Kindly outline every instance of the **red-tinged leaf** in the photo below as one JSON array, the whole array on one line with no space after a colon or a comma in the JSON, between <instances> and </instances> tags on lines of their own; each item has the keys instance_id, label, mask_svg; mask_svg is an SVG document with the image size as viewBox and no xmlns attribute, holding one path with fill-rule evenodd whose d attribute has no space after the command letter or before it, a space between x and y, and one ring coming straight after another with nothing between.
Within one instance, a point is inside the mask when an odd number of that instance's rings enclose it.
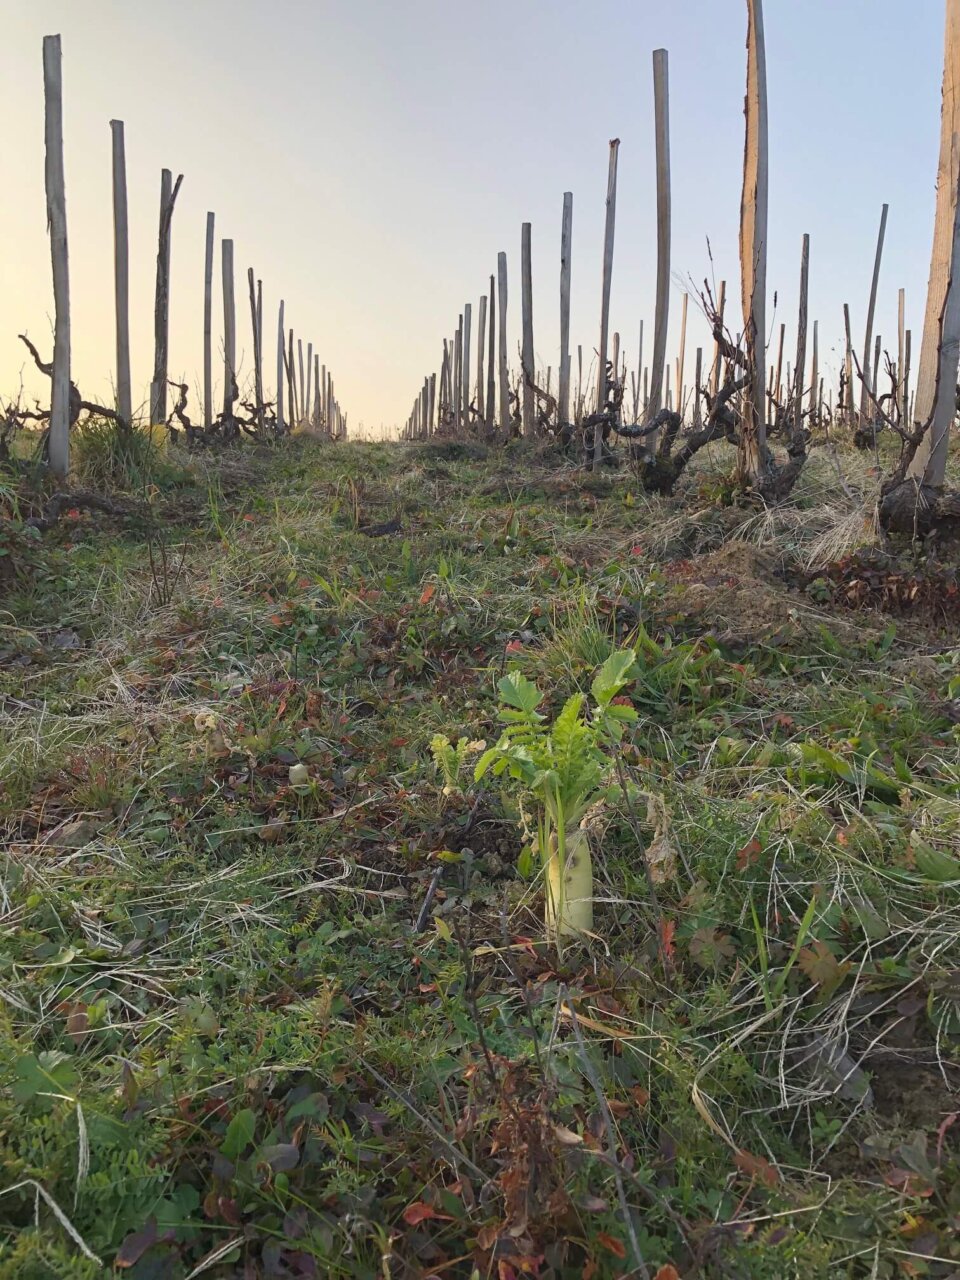
<instances>
[{"instance_id":1,"label":"red-tinged leaf","mask_svg":"<svg viewBox=\"0 0 960 1280\"><path fill-rule=\"evenodd\" d=\"M434 1219L445 1221L452 1221L451 1215L446 1215L439 1212L431 1206L420 1200L407 1206L402 1215L404 1222L411 1226L415 1226L424 1221Z\"/></svg>"},{"instance_id":2,"label":"red-tinged leaf","mask_svg":"<svg viewBox=\"0 0 960 1280\"><path fill-rule=\"evenodd\" d=\"M641 544L637 544L631 547L631 555L636 556L642 555L644 552L644 548Z\"/></svg>"},{"instance_id":3,"label":"red-tinged leaf","mask_svg":"<svg viewBox=\"0 0 960 1280\"><path fill-rule=\"evenodd\" d=\"M158 1234L156 1218L151 1218L145 1227L139 1231L130 1234L124 1239L114 1260L115 1267L123 1269L133 1267L151 1247L157 1244L167 1243L175 1239L174 1229L167 1229L162 1235Z\"/></svg>"},{"instance_id":4,"label":"red-tinged leaf","mask_svg":"<svg viewBox=\"0 0 960 1280\"><path fill-rule=\"evenodd\" d=\"M517 1273L513 1266L503 1258L498 1261L498 1280L517 1280Z\"/></svg>"},{"instance_id":5,"label":"red-tinged leaf","mask_svg":"<svg viewBox=\"0 0 960 1280\"><path fill-rule=\"evenodd\" d=\"M664 954L668 960L672 960L675 954L674 937L676 929L676 921L671 919L662 918L660 922L660 933L661 943Z\"/></svg>"},{"instance_id":6,"label":"red-tinged leaf","mask_svg":"<svg viewBox=\"0 0 960 1280\"><path fill-rule=\"evenodd\" d=\"M736 867L738 871L743 871L755 861L762 851L762 847L760 841L755 837L739 850L736 856Z\"/></svg>"},{"instance_id":7,"label":"red-tinged leaf","mask_svg":"<svg viewBox=\"0 0 960 1280\"><path fill-rule=\"evenodd\" d=\"M650 1094L648 1090L639 1085L631 1087L631 1094L637 1107L641 1109L645 1108L649 1102L650 1098Z\"/></svg>"},{"instance_id":8,"label":"red-tinged leaf","mask_svg":"<svg viewBox=\"0 0 960 1280\"><path fill-rule=\"evenodd\" d=\"M960 1112L954 1112L947 1115L937 1129L936 1159L939 1165L941 1159L944 1140L947 1132L957 1120L960 1116Z\"/></svg>"},{"instance_id":9,"label":"red-tinged leaf","mask_svg":"<svg viewBox=\"0 0 960 1280\"><path fill-rule=\"evenodd\" d=\"M247 513L242 518L243 523L254 523L254 515Z\"/></svg>"},{"instance_id":10,"label":"red-tinged leaf","mask_svg":"<svg viewBox=\"0 0 960 1280\"><path fill-rule=\"evenodd\" d=\"M270 615L269 621L275 626L279 627L284 625L284 621L279 614L273 613L275 614Z\"/></svg>"},{"instance_id":11,"label":"red-tinged leaf","mask_svg":"<svg viewBox=\"0 0 960 1280\"><path fill-rule=\"evenodd\" d=\"M828 944L822 941L814 940L809 947L800 950L797 961L799 967L813 984L829 991L840 984L850 965L843 965L837 960Z\"/></svg>"},{"instance_id":12,"label":"red-tinged leaf","mask_svg":"<svg viewBox=\"0 0 960 1280\"><path fill-rule=\"evenodd\" d=\"M81 512L76 508L69 508L66 513L66 517L71 520L79 520Z\"/></svg>"},{"instance_id":13,"label":"red-tinged leaf","mask_svg":"<svg viewBox=\"0 0 960 1280\"><path fill-rule=\"evenodd\" d=\"M422 983L418 985L418 991L424 994L435 993L438 989L437 983Z\"/></svg>"},{"instance_id":14,"label":"red-tinged leaf","mask_svg":"<svg viewBox=\"0 0 960 1280\"><path fill-rule=\"evenodd\" d=\"M518 653L523 652L524 647L522 642L518 640L514 640L507 643L505 650L506 653Z\"/></svg>"},{"instance_id":15,"label":"red-tinged leaf","mask_svg":"<svg viewBox=\"0 0 960 1280\"><path fill-rule=\"evenodd\" d=\"M920 1198L930 1198L934 1193L935 1188L923 1177L903 1168L895 1167L883 1175L883 1180L888 1186L909 1196Z\"/></svg>"},{"instance_id":16,"label":"red-tinged leaf","mask_svg":"<svg viewBox=\"0 0 960 1280\"><path fill-rule=\"evenodd\" d=\"M676 1268L671 1262L660 1267L654 1276L654 1280L680 1280L680 1274Z\"/></svg>"},{"instance_id":17,"label":"red-tinged leaf","mask_svg":"<svg viewBox=\"0 0 960 1280\"><path fill-rule=\"evenodd\" d=\"M607 1233L599 1233L594 1239L605 1249L621 1260L626 1257L626 1247L619 1239Z\"/></svg>"},{"instance_id":18,"label":"red-tinged leaf","mask_svg":"<svg viewBox=\"0 0 960 1280\"><path fill-rule=\"evenodd\" d=\"M736 1161L737 1168L743 1173L754 1181L760 1181L771 1187L777 1185L780 1179L779 1174L773 1165L763 1157L754 1155L742 1149L737 1152Z\"/></svg>"}]
</instances>

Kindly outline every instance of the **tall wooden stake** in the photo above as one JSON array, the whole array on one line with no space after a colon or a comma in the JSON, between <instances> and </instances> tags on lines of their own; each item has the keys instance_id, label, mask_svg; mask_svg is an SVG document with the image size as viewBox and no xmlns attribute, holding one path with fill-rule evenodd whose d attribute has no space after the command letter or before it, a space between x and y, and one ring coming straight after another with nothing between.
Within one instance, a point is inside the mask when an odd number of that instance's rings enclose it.
<instances>
[{"instance_id":1,"label":"tall wooden stake","mask_svg":"<svg viewBox=\"0 0 960 1280\"><path fill-rule=\"evenodd\" d=\"M215 240L215 212L208 212L206 219L205 257L204 274L203 351L204 371L204 425L208 430L211 426L213 421L212 361L212 288Z\"/></svg>"},{"instance_id":2,"label":"tall wooden stake","mask_svg":"<svg viewBox=\"0 0 960 1280\"><path fill-rule=\"evenodd\" d=\"M529 437L535 433L536 427L533 386L535 377L534 360L532 278L531 223L523 223L521 239L522 364L522 430L524 436Z\"/></svg>"},{"instance_id":3,"label":"tall wooden stake","mask_svg":"<svg viewBox=\"0 0 960 1280\"><path fill-rule=\"evenodd\" d=\"M132 399L129 332L129 270L128 221L124 126L123 121L111 120L112 141L115 293L117 392L117 409L123 423L128 429L132 423Z\"/></svg>"},{"instance_id":4,"label":"tall wooden stake","mask_svg":"<svg viewBox=\"0 0 960 1280\"><path fill-rule=\"evenodd\" d=\"M570 376L571 372L570 349L570 303L572 264L572 234L573 196L571 192L565 192L563 198L561 233L560 312L560 337L561 343L559 377L558 410L558 423L562 430L570 421Z\"/></svg>"},{"instance_id":5,"label":"tall wooden stake","mask_svg":"<svg viewBox=\"0 0 960 1280\"><path fill-rule=\"evenodd\" d=\"M234 262L234 244L232 239L223 239L222 244L222 284L224 315L224 390L223 415L226 420L232 417L237 390L236 377L236 334Z\"/></svg>"},{"instance_id":6,"label":"tall wooden stake","mask_svg":"<svg viewBox=\"0 0 960 1280\"><path fill-rule=\"evenodd\" d=\"M860 418L862 423L873 422L876 416L873 401L869 392L876 393L878 372L877 367L871 368L871 344L884 238L889 205L883 203L867 314L866 329L862 358L862 369L863 381L860 397Z\"/></svg>"},{"instance_id":7,"label":"tall wooden stake","mask_svg":"<svg viewBox=\"0 0 960 1280\"><path fill-rule=\"evenodd\" d=\"M791 415L793 430L799 430L802 424L805 383L807 331L809 267L809 254L810 236L805 233L802 239L800 288L799 302L796 359L794 371L794 384L793 407Z\"/></svg>"},{"instance_id":8,"label":"tall wooden stake","mask_svg":"<svg viewBox=\"0 0 960 1280\"><path fill-rule=\"evenodd\" d=\"M768 193L767 95L762 0L747 0L748 20L747 52L746 133L740 236L741 286L748 382L743 394L737 472L741 485L751 485L761 480L767 471L765 371L766 299Z\"/></svg>"},{"instance_id":9,"label":"tall wooden stake","mask_svg":"<svg viewBox=\"0 0 960 1280\"><path fill-rule=\"evenodd\" d=\"M471 384L470 373L470 353L472 318L472 304L468 302L464 304L463 321L462 360L461 381L462 403L462 419L464 428L469 430L470 422Z\"/></svg>"},{"instance_id":10,"label":"tall wooden stake","mask_svg":"<svg viewBox=\"0 0 960 1280\"><path fill-rule=\"evenodd\" d=\"M257 317L257 305L254 270L251 266L248 270L248 285L254 354L255 407L258 433L263 437L265 429L263 401L262 363L262 355L260 343L260 335Z\"/></svg>"},{"instance_id":11,"label":"tall wooden stake","mask_svg":"<svg viewBox=\"0 0 960 1280\"><path fill-rule=\"evenodd\" d=\"M278 436L283 434L285 428L284 413L284 345L285 336L284 317L284 299L279 302L276 377L276 428Z\"/></svg>"},{"instance_id":12,"label":"tall wooden stake","mask_svg":"<svg viewBox=\"0 0 960 1280\"><path fill-rule=\"evenodd\" d=\"M169 299L171 252L171 224L174 207L183 176L179 175L174 186L170 170L164 169L161 176L161 194L154 318L155 344L154 375L151 387L151 423L165 423L167 414L167 390L169 326Z\"/></svg>"},{"instance_id":13,"label":"tall wooden stake","mask_svg":"<svg viewBox=\"0 0 960 1280\"><path fill-rule=\"evenodd\" d=\"M501 251L498 255L498 289L499 375L500 425L504 440L509 439L510 429L509 381L507 337L507 307L508 293L507 258L506 253Z\"/></svg>"},{"instance_id":14,"label":"tall wooden stake","mask_svg":"<svg viewBox=\"0 0 960 1280\"><path fill-rule=\"evenodd\" d=\"M491 273L489 285L489 321L487 367L487 381L485 425L488 432L492 433L496 419L496 407L495 403L496 395L496 354L495 343L496 335L495 312L495 282L494 277Z\"/></svg>"},{"instance_id":15,"label":"tall wooden stake","mask_svg":"<svg viewBox=\"0 0 960 1280\"><path fill-rule=\"evenodd\" d=\"M653 350L647 406L645 416L650 421L662 408L669 308L671 249L671 211L668 54L664 48L653 52L656 149L657 209L657 282Z\"/></svg>"}]
</instances>

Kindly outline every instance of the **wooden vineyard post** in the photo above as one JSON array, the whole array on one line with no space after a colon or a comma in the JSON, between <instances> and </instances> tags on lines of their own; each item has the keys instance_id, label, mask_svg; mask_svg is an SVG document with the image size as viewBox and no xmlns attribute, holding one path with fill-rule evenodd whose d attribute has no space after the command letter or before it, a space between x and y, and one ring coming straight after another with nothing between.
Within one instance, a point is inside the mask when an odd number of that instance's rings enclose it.
<instances>
[{"instance_id":1,"label":"wooden vineyard post","mask_svg":"<svg viewBox=\"0 0 960 1280\"><path fill-rule=\"evenodd\" d=\"M897 374L896 410L898 421L901 425L905 424L905 418L903 396L905 353L905 290L900 287L898 295L898 351Z\"/></svg>"},{"instance_id":2,"label":"wooden vineyard post","mask_svg":"<svg viewBox=\"0 0 960 1280\"><path fill-rule=\"evenodd\" d=\"M323 430L325 435L329 435L328 405L326 392L327 384L327 375L326 364L321 365L321 379L319 384L320 398L320 425Z\"/></svg>"},{"instance_id":3,"label":"wooden vineyard post","mask_svg":"<svg viewBox=\"0 0 960 1280\"><path fill-rule=\"evenodd\" d=\"M297 425L300 424L305 416L305 391L303 350L302 339L298 337L297 342L298 368L299 375L298 382L298 408Z\"/></svg>"},{"instance_id":4,"label":"wooden vineyard post","mask_svg":"<svg viewBox=\"0 0 960 1280\"><path fill-rule=\"evenodd\" d=\"M661 410L663 399L669 305L671 246L671 199L670 176L668 53L664 48L653 52L656 150L657 212L657 278L654 335L646 418L650 420ZM656 439L652 438L650 446L656 446Z\"/></svg>"},{"instance_id":5,"label":"wooden vineyard post","mask_svg":"<svg viewBox=\"0 0 960 1280\"><path fill-rule=\"evenodd\" d=\"M845 302L843 307L844 315L845 343L845 380L844 407L848 426L852 426L854 421L853 400L853 365L851 331L849 305Z\"/></svg>"},{"instance_id":6,"label":"wooden vineyard post","mask_svg":"<svg viewBox=\"0 0 960 1280\"><path fill-rule=\"evenodd\" d=\"M494 277L491 273L489 284L489 324L488 339L486 405L485 425L488 434L492 434L496 420L496 349L495 345L496 339L495 306L496 297Z\"/></svg>"},{"instance_id":7,"label":"wooden vineyard post","mask_svg":"<svg viewBox=\"0 0 960 1280\"><path fill-rule=\"evenodd\" d=\"M718 336L715 340L714 361L711 376L710 390L711 398L715 398L720 386L720 380L722 361L721 344ZM726 280L721 280L719 285L717 305L717 323L721 331L724 319L726 291Z\"/></svg>"},{"instance_id":8,"label":"wooden vineyard post","mask_svg":"<svg viewBox=\"0 0 960 1280\"><path fill-rule=\"evenodd\" d=\"M743 394L737 470L740 485L751 486L762 480L767 472L765 409L765 364L768 185L767 106L765 52L762 0L747 0L748 13L746 119L746 135L740 233L740 250L745 352L747 364L747 383Z\"/></svg>"},{"instance_id":9,"label":"wooden vineyard post","mask_svg":"<svg viewBox=\"0 0 960 1280\"><path fill-rule=\"evenodd\" d=\"M681 322L679 352L676 370L676 385L675 392L676 404L678 412L683 413L683 385L685 361L685 352L688 304L688 295L685 291L682 298L681 315Z\"/></svg>"},{"instance_id":10,"label":"wooden vineyard post","mask_svg":"<svg viewBox=\"0 0 960 1280\"><path fill-rule=\"evenodd\" d=\"M276 381L276 431L278 436L283 434L285 426L284 417L284 349L285 332L284 323L284 299L279 302L278 327Z\"/></svg>"},{"instance_id":11,"label":"wooden vineyard post","mask_svg":"<svg viewBox=\"0 0 960 1280\"><path fill-rule=\"evenodd\" d=\"M811 423L819 426L820 419L818 339L818 321L813 321L812 342L810 407Z\"/></svg>"},{"instance_id":12,"label":"wooden vineyard post","mask_svg":"<svg viewBox=\"0 0 960 1280\"><path fill-rule=\"evenodd\" d=\"M781 395L783 364L783 350L785 338L786 327L785 323L781 323L779 337L777 362L775 375L771 380L773 387L773 397L777 410L781 402Z\"/></svg>"},{"instance_id":13,"label":"wooden vineyard post","mask_svg":"<svg viewBox=\"0 0 960 1280\"><path fill-rule=\"evenodd\" d=\"M639 333L639 342L638 363L637 367L636 378L633 382L633 407L632 420L636 424L639 420L640 401L639 400L642 380L643 360L643 321L641 318Z\"/></svg>"},{"instance_id":14,"label":"wooden vineyard post","mask_svg":"<svg viewBox=\"0 0 960 1280\"><path fill-rule=\"evenodd\" d=\"M171 250L171 225L174 206L182 181L182 174L173 185L171 171L164 169L161 176L161 195L154 317L155 349L153 381L151 385L151 424L162 424L167 420L167 376L169 325L169 301Z\"/></svg>"},{"instance_id":15,"label":"wooden vineyard post","mask_svg":"<svg viewBox=\"0 0 960 1280\"><path fill-rule=\"evenodd\" d=\"M454 339L454 430L459 433L462 419L462 408L463 342L463 317L461 313L458 317L458 324Z\"/></svg>"},{"instance_id":16,"label":"wooden vineyard post","mask_svg":"<svg viewBox=\"0 0 960 1280\"><path fill-rule=\"evenodd\" d=\"M573 196L571 192L565 192L563 198L561 233L560 310L560 357L558 403L558 425L561 431L570 423L570 377L571 371L570 348L570 304L572 265L572 236Z\"/></svg>"},{"instance_id":17,"label":"wooden vineyard post","mask_svg":"<svg viewBox=\"0 0 960 1280\"><path fill-rule=\"evenodd\" d=\"M810 236L805 233L802 239L800 287L796 358L794 370L794 385L793 406L790 414L792 429L798 432L802 426L805 383L807 332Z\"/></svg>"},{"instance_id":18,"label":"wooden vineyard post","mask_svg":"<svg viewBox=\"0 0 960 1280\"><path fill-rule=\"evenodd\" d=\"M435 428L436 383L436 374L431 372L429 383L429 393L427 429L428 436L433 435Z\"/></svg>"},{"instance_id":19,"label":"wooden vineyard post","mask_svg":"<svg viewBox=\"0 0 960 1280\"><path fill-rule=\"evenodd\" d=\"M110 124L112 136L113 209L114 223L115 309L116 337L117 407L123 425L128 429L132 426L132 398L129 329L129 269L128 218L124 126L122 121L112 120Z\"/></svg>"},{"instance_id":20,"label":"wooden vineyard post","mask_svg":"<svg viewBox=\"0 0 960 1280\"><path fill-rule=\"evenodd\" d=\"M320 429L320 366L319 355L315 353L313 359L313 404L311 412L311 423L315 431Z\"/></svg>"},{"instance_id":21,"label":"wooden vineyard post","mask_svg":"<svg viewBox=\"0 0 960 1280\"><path fill-rule=\"evenodd\" d=\"M235 399L237 394L236 379L236 323L234 285L234 245L232 239L223 239L222 244L222 284L224 315L224 389L223 416L226 421L233 417Z\"/></svg>"},{"instance_id":22,"label":"wooden vineyard post","mask_svg":"<svg viewBox=\"0 0 960 1280\"><path fill-rule=\"evenodd\" d=\"M499 369L500 426L504 441L510 438L509 379L507 337L507 307L508 293L507 258L506 253L501 251L498 255L498 323L499 345L498 357Z\"/></svg>"},{"instance_id":23,"label":"wooden vineyard post","mask_svg":"<svg viewBox=\"0 0 960 1280\"><path fill-rule=\"evenodd\" d=\"M605 212L605 226L602 271L601 307L597 397L596 412L603 413L607 403L607 355L610 301L614 247L619 139L610 139L609 146L608 177ZM593 466L599 466L602 460L604 435L602 425L598 423L594 428L593 451Z\"/></svg>"},{"instance_id":24,"label":"wooden vineyard post","mask_svg":"<svg viewBox=\"0 0 960 1280\"><path fill-rule=\"evenodd\" d=\"M248 284L254 355L255 407L258 433L262 437L265 432L262 372L262 355L260 343L260 333L258 325L256 292L254 271L251 266L248 270Z\"/></svg>"},{"instance_id":25,"label":"wooden vineyard post","mask_svg":"<svg viewBox=\"0 0 960 1280\"><path fill-rule=\"evenodd\" d=\"M299 419L296 395L296 382L294 362L294 329L289 328L287 336L286 373L289 422L291 431L294 429Z\"/></svg>"},{"instance_id":26,"label":"wooden vineyard post","mask_svg":"<svg viewBox=\"0 0 960 1280\"><path fill-rule=\"evenodd\" d=\"M313 346L312 342L308 342L307 348L305 389L304 396L303 416L309 425L312 419L312 378L313 356Z\"/></svg>"},{"instance_id":27,"label":"wooden vineyard post","mask_svg":"<svg viewBox=\"0 0 960 1280\"><path fill-rule=\"evenodd\" d=\"M69 470L70 386L70 334L68 249L65 204L65 183L63 154L62 66L60 35L43 37L43 66L45 113L45 188L55 303L55 333L48 452L50 471L59 479L65 478Z\"/></svg>"},{"instance_id":28,"label":"wooden vineyard post","mask_svg":"<svg viewBox=\"0 0 960 1280\"><path fill-rule=\"evenodd\" d=\"M521 237L521 282L522 328L522 430L524 437L530 437L535 433L536 427L534 408L534 350L532 296L532 268L531 223L523 223Z\"/></svg>"},{"instance_id":29,"label":"wooden vineyard post","mask_svg":"<svg viewBox=\"0 0 960 1280\"><path fill-rule=\"evenodd\" d=\"M212 288L215 242L215 212L207 212L206 224L204 279L203 346L203 364L204 428L209 429L213 423L212 384Z\"/></svg>"},{"instance_id":30,"label":"wooden vineyard post","mask_svg":"<svg viewBox=\"0 0 960 1280\"><path fill-rule=\"evenodd\" d=\"M960 178L960 30L960 0L947 0L946 13L941 135L933 245L912 417L913 423L931 423L910 464L909 475L918 481L938 489L944 485L950 427L954 416L958 333L955 314L960 297L960 257L957 247L958 182Z\"/></svg>"},{"instance_id":31,"label":"wooden vineyard post","mask_svg":"<svg viewBox=\"0 0 960 1280\"><path fill-rule=\"evenodd\" d=\"M477 375L476 384L477 416L478 422L485 422L485 417L484 357L485 351L486 325L487 313L487 296L482 294L479 304L479 315L477 335Z\"/></svg>"},{"instance_id":32,"label":"wooden vineyard post","mask_svg":"<svg viewBox=\"0 0 960 1280\"><path fill-rule=\"evenodd\" d=\"M864 340L862 372L863 382L860 399L860 420L863 425L875 421L876 415L870 392L876 393L878 389L878 377L879 371L875 365L871 371L871 344L885 231L889 205L883 203L867 315L865 339Z\"/></svg>"},{"instance_id":33,"label":"wooden vineyard post","mask_svg":"<svg viewBox=\"0 0 960 1280\"><path fill-rule=\"evenodd\" d=\"M471 381L470 376L470 353L472 318L472 304L468 302L464 304L463 319L463 329L461 355L462 363L461 370L462 424L465 429L469 430L470 420Z\"/></svg>"},{"instance_id":34,"label":"wooden vineyard post","mask_svg":"<svg viewBox=\"0 0 960 1280\"><path fill-rule=\"evenodd\" d=\"M702 426L701 417L701 389L702 369L703 351L701 347L696 348L693 426L697 430Z\"/></svg>"}]
</instances>

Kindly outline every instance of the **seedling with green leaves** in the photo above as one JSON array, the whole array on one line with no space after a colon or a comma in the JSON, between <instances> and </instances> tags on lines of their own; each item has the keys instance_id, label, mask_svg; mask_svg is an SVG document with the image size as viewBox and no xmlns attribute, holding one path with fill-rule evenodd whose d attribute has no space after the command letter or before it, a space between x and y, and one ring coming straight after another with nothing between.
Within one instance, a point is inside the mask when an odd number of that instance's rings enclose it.
<instances>
[{"instance_id":1,"label":"seedling with green leaves","mask_svg":"<svg viewBox=\"0 0 960 1280\"><path fill-rule=\"evenodd\" d=\"M593 930L593 878L588 836L578 825L592 805L610 798L615 789L609 782L612 764L610 750L618 745L627 726L637 722L636 710L617 696L630 681L637 654L630 648L613 653L598 671L591 686L593 705L585 716L586 697L581 691L571 696L552 724L537 709L544 697L537 686L516 669L499 681L500 719L506 724L499 742L483 754L474 769L477 782L490 772L518 795L522 808L529 809L535 833L534 846L544 870L546 933L551 942L581 936Z\"/></svg>"}]
</instances>

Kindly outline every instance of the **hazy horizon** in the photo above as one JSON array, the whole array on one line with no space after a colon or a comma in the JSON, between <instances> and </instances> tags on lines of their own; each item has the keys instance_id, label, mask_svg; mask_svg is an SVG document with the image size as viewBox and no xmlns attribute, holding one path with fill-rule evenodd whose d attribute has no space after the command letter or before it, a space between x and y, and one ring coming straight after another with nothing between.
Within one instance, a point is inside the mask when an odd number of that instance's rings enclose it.
<instances>
[{"instance_id":1,"label":"hazy horizon","mask_svg":"<svg viewBox=\"0 0 960 1280\"><path fill-rule=\"evenodd\" d=\"M509 255L511 357L519 338L520 223L532 222L535 338L538 363L558 367L559 238L563 191L574 192L572 344L583 343L585 364L597 341L608 139L621 138L612 321L634 366L641 318L651 350L656 261L652 49L670 52L674 278L668 358L675 355L684 280L725 277L738 315L737 233L742 167L746 13L741 0L689 0L684 5L622 0L488 3L481 13L431 0L291 3L276 11L250 2L169 3L149 9L115 0L18 4L5 0L0 98L6 119L18 123L6 139L9 191L2 218L0 398L15 396L22 370L27 396L49 393L16 335L26 332L46 355L52 348L52 292L43 185L42 36L62 34L67 208L71 272L73 375L87 399L108 398L115 378L110 119L125 121L129 199L134 403L144 403L151 375L156 230L161 167L185 175L173 222L170 377L189 381L193 416L200 417L205 212L215 210L217 236L235 239L240 380L251 371L246 268L264 280L265 384L272 395L277 303L284 297L287 321L330 369L352 430L402 424L425 374L438 370L443 337L451 335L464 302L478 303L502 249ZM895 350L897 289L904 286L918 353L933 224L942 66L943 0L912 5L908 23L896 1L767 0L765 7L770 117L770 333L787 322L786 359L793 356L801 236L811 233L810 318L820 320L821 365L833 377L844 302L850 302L855 344L860 347L881 205L890 202L876 329ZM691 298L685 378L692 380L695 348L709 337ZM214 304L215 350L223 332L217 244Z\"/></svg>"}]
</instances>

